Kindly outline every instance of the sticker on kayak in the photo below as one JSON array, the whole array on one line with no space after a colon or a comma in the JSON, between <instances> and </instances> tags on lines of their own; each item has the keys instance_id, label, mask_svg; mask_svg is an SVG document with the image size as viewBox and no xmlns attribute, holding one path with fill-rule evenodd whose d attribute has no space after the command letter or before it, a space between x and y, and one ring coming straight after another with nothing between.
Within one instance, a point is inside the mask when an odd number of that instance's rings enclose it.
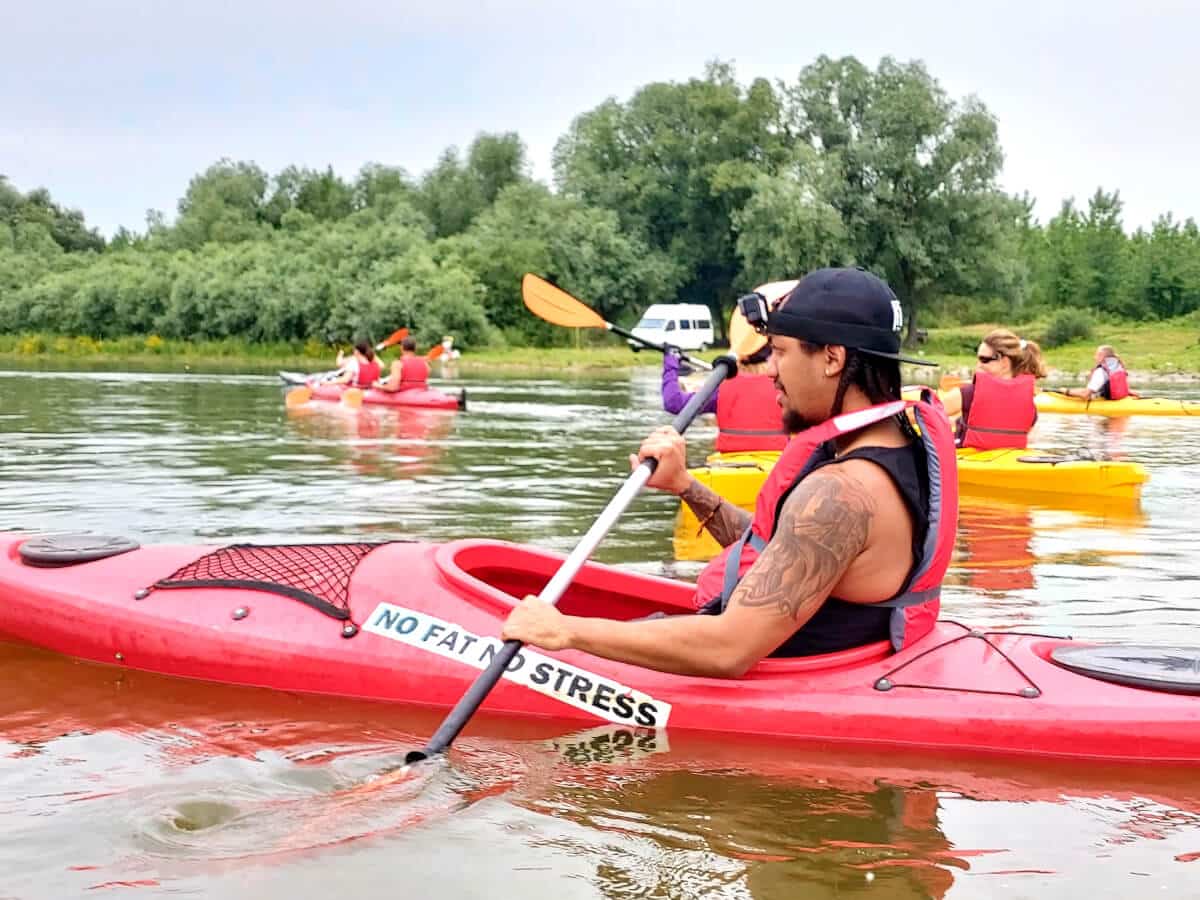
<instances>
[{"instance_id":1,"label":"sticker on kayak","mask_svg":"<svg viewBox=\"0 0 1200 900\"><path fill-rule=\"evenodd\" d=\"M672 705L620 683L524 647L511 661L503 677L537 692L616 724L659 728L667 725ZM500 639L475 635L454 624L428 614L380 602L362 629L482 670L487 667L502 646Z\"/></svg>"}]
</instances>

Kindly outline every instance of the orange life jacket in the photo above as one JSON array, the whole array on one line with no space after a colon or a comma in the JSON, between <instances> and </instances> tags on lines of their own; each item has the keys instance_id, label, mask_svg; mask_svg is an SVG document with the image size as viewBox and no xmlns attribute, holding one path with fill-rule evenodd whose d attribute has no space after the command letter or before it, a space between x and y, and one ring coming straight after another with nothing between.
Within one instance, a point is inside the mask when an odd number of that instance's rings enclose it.
<instances>
[{"instance_id":1,"label":"orange life jacket","mask_svg":"<svg viewBox=\"0 0 1200 900\"><path fill-rule=\"evenodd\" d=\"M357 376L354 382L354 386L362 388L370 387L374 382L378 380L381 373L381 366L377 359L364 363L360 361Z\"/></svg>"},{"instance_id":2,"label":"orange life jacket","mask_svg":"<svg viewBox=\"0 0 1200 900\"><path fill-rule=\"evenodd\" d=\"M1105 371L1108 376L1105 389L1100 392L1104 399L1117 400L1130 396L1127 372L1119 360L1111 357L1116 363L1116 368L1110 368L1103 363L1097 366ZM1105 363L1109 362L1106 358Z\"/></svg>"},{"instance_id":3,"label":"orange life jacket","mask_svg":"<svg viewBox=\"0 0 1200 900\"><path fill-rule=\"evenodd\" d=\"M1035 381L1033 375L1025 374L1002 380L985 372L975 372L972 404L965 419L960 446L985 450L1010 448L1023 449L1027 447L1028 433L1036 423L1037 413L1034 401Z\"/></svg>"},{"instance_id":4,"label":"orange life jacket","mask_svg":"<svg viewBox=\"0 0 1200 900\"><path fill-rule=\"evenodd\" d=\"M719 431L714 448L721 453L747 451L782 450L788 442L788 436L782 427L782 411L776 399L776 390L773 377L763 374L742 374L721 384L718 394L716 416Z\"/></svg>"},{"instance_id":5,"label":"orange life jacket","mask_svg":"<svg viewBox=\"0 0 1200 900\"><path fill-rule=\"evenodd\" d=\"M890 598L880 597L878 605L891 608L891 643L896 650L933 630L940 606L940 588L955 545L958 509L957 464L950 425L939 401L927 391L921 401L893 401L835 417L793 436L757 496L755 514L747 532L708 564L698 577L695 604L712 609L715 602L723 610L737 585L774 534L781 505L791 490L825 458L824 447L830 440L913 408L925 448L929 480L929 526L921 555L900 595Z\"/></svg>"},{"instance_id":6,"label":"orange life jacket","mask_svg":"<svg viewBox=\"0 0 1200 900\"><path fill-rule=\"evenodd\" d=\"M400 360L400 390L422 388L426 388L429 371L429 366L425 359L415 356L402 356Z\"/></svg>"}]
</instances>

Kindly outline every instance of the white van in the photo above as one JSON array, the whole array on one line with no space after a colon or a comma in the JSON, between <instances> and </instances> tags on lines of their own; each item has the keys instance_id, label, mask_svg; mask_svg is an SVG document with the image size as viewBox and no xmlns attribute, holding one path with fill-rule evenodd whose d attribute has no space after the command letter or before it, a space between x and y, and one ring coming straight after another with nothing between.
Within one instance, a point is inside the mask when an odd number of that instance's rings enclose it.
<instances>
[{"instance_id":1,"label":"white van","mask_svg":"<svg viewBox=\"0 0 1200 900\"><path fill-rule=\"evenodd\" d=\"M714 338L710 309L704 304L654 304L647 308L638 324L632 329L632 333L651 342L671 344L684 350L702 350L713 344ZM631 340L629 344L636 353L643 346Z\"/></svg>"}]
</instances>

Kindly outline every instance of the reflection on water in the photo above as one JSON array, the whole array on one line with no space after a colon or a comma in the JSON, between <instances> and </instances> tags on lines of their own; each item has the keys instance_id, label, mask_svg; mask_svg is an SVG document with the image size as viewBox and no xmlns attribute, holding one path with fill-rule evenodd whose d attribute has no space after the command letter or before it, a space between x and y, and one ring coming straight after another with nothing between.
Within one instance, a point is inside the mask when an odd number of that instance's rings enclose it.
<instances>
[{"instance_id":1,"label":"reflection on water","mask_svg":"<svg viewBox=\"0 0 1200 900\"><path fill-rule=\"evenodd\" d=\"M1200 893L1200 801L1193 772L938 758L691 735L595 729L579 733L547 721L475 719L446 764L390 781L402 753L422 743L441 718L436 712L220 687L89 665L0 644L0 897L59 897L136 887L139 896L306 897L350 896L695 897L1128 897L1169 890L1182 897ZM568 551L628 472L626 456L647 430L662 422L656 370L628 377L478 378L466 382L473 402L464 414L314 404L287 412L280 385L266 377L91 373L0 373L0 528L91 530L159 541L496 536ZM1042 416L1032 446L1136 460L1152 474L1139 505L1048 504L1018 497L964 496L958 545L943 605L960 620L1078 635L1200 643L1196 579L1200 548L1188 515L1199 499L1200 421ZM693 575L700 567L671 560L672 500L648 495L634 504L597 556L648 571ZM701 421L689 439L694 462L711 449L714 427Z\"/></svg>"}]
</instances>

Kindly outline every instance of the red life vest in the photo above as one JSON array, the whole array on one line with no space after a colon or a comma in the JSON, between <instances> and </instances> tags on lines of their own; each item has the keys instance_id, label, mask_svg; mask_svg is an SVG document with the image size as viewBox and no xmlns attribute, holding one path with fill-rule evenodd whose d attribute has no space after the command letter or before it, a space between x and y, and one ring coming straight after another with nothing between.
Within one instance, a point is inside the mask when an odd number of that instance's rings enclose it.
<instances>
[{"instance_id":1,"label":"red life vest","mask_svg":"<svg viewBox=\"0 0 1200 900\"><path fill-rule=\"evenodd\" d=\"M1116 368L1110 369L1102 363L1096 367L1105 370L1108 377L1107 384L1107 395L1104 399L1118 400L1130 396L1127 372L1119 360L1111 357L1116 363Z\"/></svg>"},{"instance_id":2,"label":"red life vest","mask_svg":"<svg viewBox=\"0 0 1200 900\"><path fill-rule=\"evenodd\" d=\"M378 380L381 373L381 366L376 358L367 363L359 362L357 376L354 383L355 387L365 388L370 387L374 382Z\"/></svg>"},{"instance_id":3,"label":"red life vest","mask_svg":"<svg viewBox=\"0 0 1200 900\"><path fill-rule=\"evenodd\" d=\"M902 592L893 598L880 598L878 605L892 608L891 641L895 650L928 633L935 625L940 605L940 587L955 545L958 508L957 463L950 425L941 404L926 390L921 401L893 401L834 417L793 437L758 494L755 514L747 532L707 565L698 578L695 601L698 608L719 601L722 610L735 588L774 533L783 499L825 457L821 449L829 441L913 408L926 452L929 480L929 526L922 553Z\"/></svg>"},{"instance_id":4,"label":"red life vest","mask_svg":"<svg viewBox=\"0 0 1200 900\"><path fill-rule=\"evenodd\" d=\"M425 359L415 356L402 356L400 360L400 390L425 388L429 373L429 366Z\"/></svg>"},{"instance_id":5,"label":"red life vest","mask_svg":"<svg viewBox=\"0 0 1200 900\"><path fill-rule=\"evenodd\" d=\"M965 419L965 428L960 446L985 450L1012 448L1023 449L1027 447L1028 433L1036 423L1037 413L1034 401L1035 381L1033 375L1025 374L1002 380L985 372L976 372L973 380L974 391L970 409Z\"/></svg>"},{"instance_id":6,"label":"red life vest","mask_svg":"<svg viewBox=\"0 0 1200 900\"><path fill-rule=\"evenodd\" d=\"M782 411L776 399L776 390L773 377L763 374L748 374L739 376L722 384L718 393L716 415L719 432L715 442L715 449L720 452L782 450L788 442L788 436L782 425Z\"/></svg>"}]
</instances>

